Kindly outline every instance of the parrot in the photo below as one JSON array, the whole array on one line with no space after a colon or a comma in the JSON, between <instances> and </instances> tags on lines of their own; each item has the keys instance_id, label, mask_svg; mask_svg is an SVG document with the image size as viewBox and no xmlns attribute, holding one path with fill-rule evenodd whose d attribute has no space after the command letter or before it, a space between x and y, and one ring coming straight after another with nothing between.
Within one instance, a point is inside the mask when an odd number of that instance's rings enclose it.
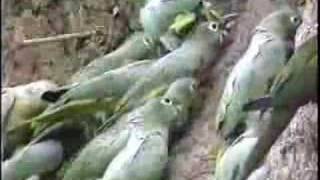
<instances>
[{"instance_id":1,"label":"parrot","mask_svg":"<svg viewBox=\"0 0 320 180\"><path fill-rule=\"evenodd\" d=\"M100 75L108 71L112 70L139 60L144 60L156 54L153 52L157 45L157 43L149 41L145 36L143 32L137 32L132 35L119 47L115 50L102 57L96 59L92 61L86 66L82 69L81 69L73 75L69 81L70 84L74 83L84 81Z\"/></svg>"},{"instance_id":2,"label":"parrot","mask_svg":"<svg viewBox=\"0 0 320 180\"><path fill-rule=\"evenodd\" d=\"M53 140L42 142L36 144L30 148L26 149L21 149L14 154L11 158L2 162L1 169L2 179L9 180L23 180L35 175L43 173L52 171L58 168L63 159L63 149L61 143Z\"/></svg>"},{"instance_id":3,"label":"parrot","mask_svg":"<svg viewBox=\"0 0 320 180\"><path fill-rule=\"evenodd\" d=\"M202 0L149 0L145 5L140 11L140 15L139 19L142 26L145 34L149 39L154 40L159 40L162 35L166 33L168 29L178 15L182 13L190 12L194 12L198 9L202 7Z\"/></svg>"},{"instance_id":4,"label":"parrot","mask_svg":"<svg viewBox=\"0 0 320 180\"><path fill-rule=\"evenodd\" d=\"M160 37L160 41L166 50L172 51L176 49L180 46L183 41L181 37L179 36L183 36L182 37L190 31L196 22L196 15L193 13L185 13L177 15L174 21L170 26L168 29L168 31L161 35L163 36Z\"/></svg>"},{"instance_id":5,"label":"parrot","mask_svg":"<svg viewBox=\"0 0 320 180\"><path fill-rule=\"evenodd\" d=\"M110 121L115 118L116 118L125 112L144 102L147 95L153 92L151 91L158 88L163 84L170 83L181 77L194 77L199 73L200 69L206 66L215 59L222 47L224 38L226 38L230 29L224 28L230 21L219 20L221 21L217 21L203 22L198 25L194 31L183 43L179 48L169 53L158 60L148 69L147 75L137 81L120 100L115 109L114 114L106 121Z\"/></svg>"},{"instance_id":6,"label":"parrot","mask_svg":"<svg viewBox=\"0 0 320 180\"><path fill-rule=\"evenodd\" d=\"M298 12L287 7L285 7L271 13L260 22L255 29L248 48L233 68L226 82L223 93L220 99L215 119L215 126L217 130L223 137L226 141L228 145L241 134L247 126L250 126L246 120L248 116L247 112L242 111L242 105L248 102L249 100L257 98L265 94L268 87L271 85L274 78L281 69L288 61L294 50L294 39L296 30L301 23L301 17Z\"/></svg>"},{"instance_id":7,"label":"parrot","mask_svg":"<svg viewBox=\"0 0 320 180\"><path fill-rule=\"evenodd\" d=\"M114 51L100 58L96 59L91 62L84 68L73 75L69 83L79 82L80 81L89 79L108 71L132 62L149 58L153 58L160 54L156 51L159 44L161 35L166 33L168 31L169 27L174 21L175 17L180 13L185 13L193 10L201 6L201 0L172 0L168 1L158 0L151 0L146 2L145 6L141 9L139 18L144 32L136 32L119 47ZM191 19L191 22L186 22L181 25L180 29L182 29L195 21L195 19ZM176 49L179 44L169 49L170 50ZM171 34L169 37L174 38L175 36ZM180 38L179 41L183 41Z\"/></svg>"},{"instance_id":8,"label":"parrot","mask_svg":"<svg viewBox=\"0 0 320 180\"><path fill-rule=\"evenodd\" d=\"M260 180L267 179L269 175L270 171L270 167L267 165L263 165L257 169L253 172L251 173L247 180Z\"/></svg>"},{"instance_id":9,"label":"parrot","mask_svg":"<svg viewBox=\"0 0 320 180\"><path fill-rule=\"evenodd\" d=\"M27 126L24 126L13 131L11 130L13 129L29 119L39 114L48 106L49 102L41 99L43 93L49 90L54 90L59 87L57 84L51 81L47 80L39 80L34 82L13 87L6 87L1 90L1 127L2 151L1 149L2 158L9 156L18 146L23 144L27 142L30 137L31 128Z\"/></svg>"},{"instance_id":10,"label":"parrot","mask_svg":"<svg viewBox=\"0 0 320 180\"><path fill-rule=\"evenodd\" d=\"M13 156L7 160L3 162L2 166L3 178L6 179L11 180L19 179L23 180L31 176L40 177L42 178L42 175L48 175L48 173L54 173L60 166L64 160L69 160L73 155L76 152L80 149L81 145L86 143L89 139L84 132L85 124L79 125L79 122L60 122L51 127L46 129L43 133L33 138L28 144L21 148L17 150Z\"/></svg>"},{"instance_id":11,"label":"parrot","mask_svg":"<svg viewBox=\"0 0 320 180\"><path fill-rule=\"evenodd\" d=\"M67 169L64 175L63 180L71 180L76 178L80 180L85 180L96 179L102 176L104 172L108 165L112 160L127 144L128 140L130 136L130 130L128 124L129 119L135 118L140 116L144 112L145 106L137 108L121 117L114 125L105 130L88 143L80 152L72 162L70 168ZM174 82L170 86L162 98L166 98L171 100L180 110L179 116L175 117L178 118L176 122L172 124L171 128L178 128L182 123L186 123L186 119L188 119L188 110L198 96L196 91L197 83L195 79L189 78L181 78ZM158 116L162 118L162 115Z\"/></svg>"},{"instance_id":12,"label":"parrot","mask_svg":"<svg viewBox=\"0 0 320 180\"><path fill-rule=\"evenodd\" d=\"M226 176L230 175L231 179L236 180L245 180L249 175L249 180L255 173L250 173L253 171L262 163L265 156L273 144L288 124L298 108L299 107L305 104L310 100L315 100L317 96L317 34L309 39L303 44L299 46L288 62L278 74L269 90L269 95L249 102L242 107L244 111L258 110L265 111L272 107L273 109L267 118L259 119L260 122L254 122L257 123L261 123L261 121L265 121L263 125L249 127L249 129L255 131L255 135L250 137L247 136L247 140L243 139L244 135L239 137L240 140L236 140L228 149L224 155L224 159L219 160L216 173L217 179L229 180ZM247 147L246 152L242 152L241 145L245 149Z\"/></svg>"},{"instance_id":13,"label":"parrot","mask_svg":"<svg viewBox=\"0 0 320 180\"><path fill-rule=\"evenodd\" d=\"M268 91L268 95L253 100L243 105L243 110L248 112L260 110L262 113L267 110L271 109L272 111L265 130L261 131L259 135L259 139L249 157L245 163L245 167L242 177L247 177L250 172L253 171L257 164L261 162L264 157L268 152L274 143L287 126L299 107L311 101L317 101L318 57L317 53L318 51L317 35L313 36L298 47L288 63L279 73Z\"/></svg>"},{"instance_id":14,"label":"parrot","mask_svg":"<svg viewBox=\"0 0 320 180\"><path fill-rule=\"evenodd\" d=\"M247 131L236 139L230 146L226 149L221 158L218 159L217 162L216 168L214 174L214 180L240 180L239 177L239 173L243 170L243 166L244 162L248 157L254 146L257 142L258 140L257 136L253 135L252 132L254 131Z\"/></svg>"},{"instance_id":15,"label":"parrot","mask_svg":"<svg viewBox=\"0 0 320 180\"><path fill-rule=\"evenodd\" d=\"M254 117L255 118L249 118L248 121L251 121L247 129L241 134L235 140L231 142L231 144L225 147L226 149L222 154L222 156L218 157L215 169L214 176L213 180L245 180L242 175L245 170L245 163L250 157L251 152L253 152L255 147L260 139L259 138L260 133L266 129L270 115L269 111L265 115L263 119L257 121L255 117L260 116L260 112L256 111L257 112L249 112L250 117ZM263 171L258 172L250 174L253 178L260 175L263 176ZM254 167L258 169L261 162L258 164Z\"/></svg>"},{"instance_id":16,"label":"parrot","mask_svg":"<svg viewBox=\"0 0 320 180\"><path fill-rule=\"evenodd\" d=\"M178 48L181 44L185 38L185 36L195 24L203 19L211 20L208 14L216 11L207 5L212 3L203 0L148 0L145 5L140 11L140 15L139 19L146 36L150 41L160 41L160 43L166 50L170 52Z\"/></svg>"},{"instance_id":17,"label":"parrot","mask_svg":"<svg viewBox=\"0 0 320 180\"><path fill-rule=\"evenodd\" d=\"M29 120L25 123L32 123L34 127L45 125L47 126L58 121L62 121L66 119L73 119L70 117L74 117L86 114L102 112L106 114L113 111L113 107L117 101L135 81L144 75L146 69L152 64L153 60L142 60L144 61L135 62L127 65L107 72L101 75L86 81L79 83L75 83L71 85L67 85L66 87L61 87L56 90L46 91L42 96L43 99L48 100L52 102L57 101L52 104L43 112L37 116Z\"/></svg>"},{"instance_id":18,"label":"parrot","mask_svg":"<svg viewBox=\"0 0 320 180\"><path fill-rule=\"evenodd\" d=\"M186 82L180 84L190 85L179 89L189 93L179 96L180 91L177 89L171 91L169 90L163 97L154 99L147 101L145 105L142 106L140 113L134 115L129 121L130 135L127 144L109 164L101 180L123 180L127 179L140 180L154 180L161 179L164 169L168 159L168 151L170 127L173 127L180 115L185 113L184 111L192 102L186 95L193 94L190 92L195 92L194 86L191 80L191 84ZM169 93L173 91L173 95ZM184 102L189 102L186 104L182 103Z\"/></svg>"},{"instance_id":19,"label":"parrot","mask_svg":"<svg viewBox=\"0 0 320 180\"><path fill-rule=\"evenodd\" d=\"M175 106L174 106L170 99L157 99L148 101L140 114L136 115L129 123L131 126L130 135L125 146L113 159L108 166L103 176L102 180L119 180L123 179L150 180L160 180L162 172L167 162L168 154L168 145L169 125L177 116L180 110Z\"/></svg>"},{"instance_id":20,"label":"parrot","mask_svg":"<svg viewBox=\"0 0 320 180\"><path fill-rule=\"evenodd\" d=\"M275 110L277 107L290 108L296 108L307 103L308 101L317 99L317 91L318 67L317 69L318 61L317 56L318 48L318 41L317 39L318 35L314 35L307 40L301 45L298 47L286 66L280 71L269 90L269 96L261 97L245 104L243 108L247 111L248 110L260 109L262 106L266 106L265 108L273 107Z\"/></svg>"}]
</instances>

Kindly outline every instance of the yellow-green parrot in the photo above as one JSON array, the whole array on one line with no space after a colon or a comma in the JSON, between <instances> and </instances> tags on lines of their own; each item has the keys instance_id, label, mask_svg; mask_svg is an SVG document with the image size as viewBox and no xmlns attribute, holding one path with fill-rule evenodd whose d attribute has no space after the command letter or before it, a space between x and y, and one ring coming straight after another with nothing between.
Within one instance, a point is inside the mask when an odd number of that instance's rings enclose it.
<instances>
[{"instance_id":1,"label":"yellow-green parrot","mask_svg":"<svg viewBox=\"0 0 320 180\"><path fill-rule=\"evenodd\" d=\"M268 96L262 97L252 101L244 105L243 108L245 111L260 110L263 112L271 108L272 108L271 117L269 117L267 125L265 129L259 133L259 141L258 141L246 162L244 171L242 177L247 177L263 159L279 136L287 126L299 107L310 101L317 101L318 55L317 34L299 46L291 58L288 63L278 75L268 91Z\"/></svg>"},{"instance_id":2,"label":"yellow-green parrot","mask_svg":"<svg viewBox=\"0 0 320 180\"><path fill-rule=\"evenodd\" d=\"M229 146L227 148L223 154L221 158L218 159L216 164L217 164L214 172L214 176L213 180L240 180L240 174L243 170L245 162L253 148L256 144L258 140L257 136L252 132L254 131L247 131L239 137Z\"/></svg>"},{"instance_id":3,"label":"yellow-green parrot","mask_svg":"<svg viewBox=\"0 0 320 180\"><path fill-rule=\"evenodd\" d=\"M2 163L2 174L4 179L13 180L24 180L30 176L39 177L43 178L43 175L53 174L59 168L63 161L67 161L80 149L81 145L85 144L89 139L86 134L84 125L79 122L60 122L48 128L43 132L39 135L34 138L27 144L23 147L17 150L13 156L3 162Z\"/></svg>"},{"instance_id":4,"label":"yellow-green parrot","mask_svg":"<svg viewBox=\"0 0 320 180\"><path fill-rule=\"evenodd\" d=\"M71 77L71 83L83 81L99 75L112 69L120 67L131 62L149 58L155 58L157 55L157 48L160 41L160 37L168 31L170 26L174 23L174 20L178 14L185 13L189 13L201 7L201 0L171 0L167 1L159 0L148 0L143 8L141 9L139 18L143 28L143 32L136 32L114 51L100 58L95 59L84 68ZM195 21L195 19L191 19L191 21L184 21L180 27L182 29ZM175 45L171 50L179 45ZM174 38L171 34L169 37Z\"/></svg>"},{"instance_id":5,"label":"yellow-green parrot","mask_svg":"<svg viewBox=\"0 0 320 180\"><path fill-rule=\"evenodd\" d=\"M87 114L94 114L100 112L107 114L112 112L116 103L128 89L132 85L145 74L145 70L149 68L153 61L151 60L142 60L144 61L135 62L122 67L107 72L101 75L86 81L74 84L69 87L63 87L55 91L47 91L42 98L52 101L58 100L44 111L44 112L29 121L35 124L40 123L49 124L60 121Z\"/></svg>"},{"instance_id":6,"label":"yellow-green parrot","mask_svg":"<svg viewBox=\"0 0 320 180\"><path fill-rule=\"evenodd\" d=\"M95 59L82 69L81 69L76 73L72 76L69 82L72 84L73 83L85 81L94 77L101 75L106 72L120 67L131 63L137 61L147 59L155 55L155 51L157 44L148 40L145 36L143 32L136 32L129 37L126 41L115 50L102 57Z\"/></svg>"},{"instance_id":7,"label":"yellow-green parrot","mask_svg":"<svg viewBox=\"0 0 320 180\"><path fill-rule=\"evenodd\" d=\"M49 90L54 90L59 87L53 82L48 80L40 80L30 83L13 87L9 87L1 89L1 127L2 133L1 132L2 145L2 157L10 155L18 146L28 142L31 136L31 131L30 126L22 126L16 129L15 128L22 124L29 119L39 114L48 106L49 102L42 100L41 97L43 93Z\"/></svg>"},{"instance_id":8,"label":"yellow-green parrot","mask_svg":"<svg viewBox=\"0 0 320 180\"><path fill-rule=\"evenodd\" d=\"M2 179L7 180L24 180L32 176L56 170L59 166L63 159L63 148L60 142L52 140L41 142L36 144L27 149L23 148L18 151L8 160L2 161L1 168Z\"/></svg>"},{"instance_id":9,"label":"yellow-green parrot","mask_svg":"<svg viewBox=\"0 0 320 180\"><path fill-rule=\"evenodd\" d=\"M155 107L154 101L136 109L121 117L114 125L107 129L88 143L80 153L79 153L65 173L63 180L71 180L75 179L84 180L96 179L102 176L108 165L119 152L128 145L128 140L131 135L129 124L132 126L137 123L143 123L145 119L154 118L159 118L164 121L168 117L174 116L175 120L170 125L172 129L178 128L182 124L187 122L189 110L197 96L196 87L196 81L191 78L182 78L172 83L166 92L161 98L163 99L163 103L171 103L173 104L168 106L175 106L179 113L175 115L168 111L167 114L162 111L160 107L164 106L164 104L160 104L158 99ZM141 120L141 122L137 121Z\"/></svg>"},{"instance_id":10,"label":"yellow-green parrot","mask_svg":"<svg viewBox=\"0 0 320 180\"><path fill-rule=\"evenodd\" d=\"M159 40L161 36L165 34L168 30L170 26L178 15L184 13L190 13L195 11L202 7L202 0L148 0L146 4L140 11L140 21L142 25L145 35L151 39L155 40Z\"/></svg>"},{"instance_id":11,"label":"yellow-green parrot","mask_svg":"<svg viewBox=\"0 0 320 180\"><path fill-rule=\"evenodd\" d=\"M242 133L248 124L247 123L248 114L242 110L242 105L251 100L265 95L275 77L288 61L293 52L294 44L294 39L296 30L301 23L301 18L298 12L286 7L272 13L263 19L256 28L251 40L249 47L237 63L228 78L221 98L219 104L215 121L217 130L229 143L231 142Z\"/></svg>"},{"instance_id":12,"label":"yellow-green parrot","mask_svg":"<svg viewBox=\"0 0 320 180\"><path fill-rule=\"evenodd\" d=\"M260 167L251 173L247 180L261 180L266 179L268 178L270 174L270 170L271 170L269 166L267 165L261 165Z\"/></svg>"},{"instance_id":13,"label":"yellow-green parrot","mask_svg":"<svg viewBox=\"0 0 320 180\"><path fill-rule=\"evenodd\" d=\"M168 161L168 147L169 143L168 140L170 127L176 123L184 109L188 107L192 101L188 100L188 96L180 96L185 99L179 99L178 96L169 95L167 94L160 98L149 100L141 109L140 113L135 114L129 121L130 135L126 145L109 164L101 180L124 180L128 179L137 180L160 180L163 175L163 171ZM193 88L191 83L183 83L188 86L180 90L189 91L187 94L193 94L189 92L195 91ZM189 102L189 104L184 104L181 102ZM176 90L171 92L177 92Z\"/></svg>"},{"instance_id":14,"label":"yellow-green parrot","mask_svg":"<svg viewBox=\"0 0 320 180\"><path fill-rule=\"evenodd\" d=\"M226 22L223 19L219 21L203 22L199 24L179 48L169 53L158 60L147 70L147 74L136 82L134 86L129 89L127 93L123 96L115 110L115 114L110 119L114 118L144 102L147 96L154 90L159 88L164 84L170 83L181 77L193 77L197 76L200 70L214 61L217 57L222 48L225 37L227 36L230 29L223 27L230 22Z\"/></svg>"},{"instance_id":15,"label":"yellow-green parrot","mask_svg":"<svg viewBox=\"0 0 320 180\"><path fill-rule=\"evenodd\" d=\"M274 109L278 108L294 108L294 109L307 103L308 101L317 99L317 93L318 67L317 69L318 61L318 44L317 35L311 37L307 40L300 46L296 50L294 54L290 59L288 63L280 72L275 79L272 85L268 90L268 96L256 99L246 104L243 108L246 110L250 110L273 107Z\"/></svg>"}]
</instances>

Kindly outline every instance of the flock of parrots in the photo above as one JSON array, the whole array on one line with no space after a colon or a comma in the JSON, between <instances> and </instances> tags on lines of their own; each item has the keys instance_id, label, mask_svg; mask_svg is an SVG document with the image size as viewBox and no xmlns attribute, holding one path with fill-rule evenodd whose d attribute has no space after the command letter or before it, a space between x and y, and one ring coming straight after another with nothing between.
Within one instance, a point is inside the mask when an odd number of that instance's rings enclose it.
<instances>
[{"instance_id":1,"label":"flock of parrots","mask_svg":"<svg viewBox=\"0 0 320 180\"><path fill-rule=\"evenodd\" d=\"M50 176L65 180L151 180L164 179L164 170L168 163L170 140L172 133L191 123L193 111L201 104L198 77L202 69L214 61L218 61L218 55L235 22L237 14L221 15L204 0L147 0L140 11L140 21L143 31L133 33L126 41L115 50L102 57L95 59L69 79L68 84L59 86L47 79L19 86L3 88L1 97L2 179L7 180L45 179ZM317 35L310 38L295 50L294 45L296 31L302 21L299 12L283 5L260 21L253 32L249 46L233 68L227 79L217 110L216 115L213 119L217 131L225 140L225 146L221 150L214 169L214 180L229 180L264 179L250 176L263 162L265 155L288 124L298 108L308 102L317 100Z\"/></svg>"}]
</instances>

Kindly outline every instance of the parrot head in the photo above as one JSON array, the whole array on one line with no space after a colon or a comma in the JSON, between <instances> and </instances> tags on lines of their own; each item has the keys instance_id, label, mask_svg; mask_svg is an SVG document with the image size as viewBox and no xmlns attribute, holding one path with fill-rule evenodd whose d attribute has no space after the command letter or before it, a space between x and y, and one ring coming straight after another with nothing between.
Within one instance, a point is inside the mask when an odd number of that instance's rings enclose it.
<instances>
[{"instance_id":1,"label":"parrot head","mask_svg":"<svg viewBox=\"0 0 320 180\"><path fill-rule=\"evenodd\" d=\"M294 39L296 32L297 29L300 25L302 21L302 18L298 12L298 11L291 9L286 7L286 8L281 9L272 13L261 21L258 27L261 27L266 30L282 38L287 39Z\"/></svg>"},{"instance_id":2,"label":"parrot head","mask_svg":"<svg viewBox=\"0 0 320 180\"><path fill-rule=\"evenodd\" d=\"M234 13L232 14L228 14L220 18L219 18L205 22L200 23L196 28L194 33L193 34L191 39L198 41L203 41L208 42L210 46L221 46L221 45L228 36L230 33L231 29L235 23L235 19L238 15Z\"/></svg>"},{"instance_id":3,"label":"parrot head","mask_svg":"<svg viewBox=\"0 0 320 180\"><path fill-rule=\"evenodd\" d=\"M59 87L54 83L48 80L40 80L31 83L15 87L15 95L19 100L17 103L21 105L21 110L25 109L29 112L25 112L31 116L34 116L42 111L48 106L48 102L45 101L41 99L42 94L47 91L55 89Z\"/></svg>"},{"instance_id":4,"label":"parrot head","mask_svg":"<svg viewBox=\"0 0 320 180\"><path fill-rule=\"evenodd\" d=\"M152 99L147 102L142 108L144 112L144 114L148 114L148 121L150 120L155 124L159 123L166 126L171 127L171 125L176 123L176 122L180 117L184 116L192 104L194 98L196 94L195 86L196 86L195 80L191 78L181 78L172 83L165 94L161 97Z\"/></svg>"},{"instance_id":5,"label":"parrot head","mask_svg":"<svg viewBox=\"0 0 320 180\"><path fill-rule=\"evenodd\" d=\"M178 110L178 115L177 119L175 119L172 125L174 129L178 127L180 127L184 125L188 119L189 114L191 108L198 96L196 95L198 95L197 91L198 83L195 79L191 78L181 78L172 83L165 94L164 94L162 98L164 103L166 102L164 101L170 101Z\"/></svg>"}]
</instances>

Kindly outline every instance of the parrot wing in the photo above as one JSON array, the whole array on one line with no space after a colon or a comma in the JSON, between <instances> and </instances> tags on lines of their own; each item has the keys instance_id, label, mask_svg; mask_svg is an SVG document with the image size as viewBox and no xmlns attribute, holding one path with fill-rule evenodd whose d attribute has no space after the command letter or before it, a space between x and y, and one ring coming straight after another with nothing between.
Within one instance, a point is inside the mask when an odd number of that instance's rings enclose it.
<instances>
[{"instance_id":1,"label":"parrot wing","mask_svg":"<svg viewBox=\"0 0 320 180\"><path fill-rule=\"evenodd\" d=\"M9 88L5 88L1 90L1 125L7 124L7 122L4 122L8 120L8 117L11 111L14 106L15 101L15 97L13 93L11 92Z\"/></svg>"}]
</instances>

